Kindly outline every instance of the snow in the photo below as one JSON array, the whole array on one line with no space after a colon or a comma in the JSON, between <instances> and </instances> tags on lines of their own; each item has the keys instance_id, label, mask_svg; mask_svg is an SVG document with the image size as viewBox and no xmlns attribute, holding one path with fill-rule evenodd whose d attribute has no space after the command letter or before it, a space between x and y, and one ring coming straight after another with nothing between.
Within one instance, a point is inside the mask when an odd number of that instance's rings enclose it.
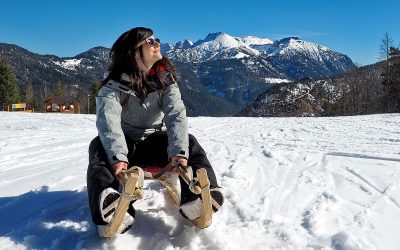
<instances>
[{"instance_id":1,"label":"snow","mask_svg":"<svg viewBox=\"0 0 400 250\"><path fill-rule=\"evenodd\" d=\"M248 57L250 56L241 52L239 52L232 58L240 59L243 58Z\"/></svg>"},{"instance_id":2,"label":"snow","mask_svg":"<svg viewBox=\"0 0 400 250\"><path fill-rule=\"evenodd\" d=\"M267 47L267 51L269 56L275 56L279 54L282 55L288 55L305 54L309 57L315 60L323 62L325 60L331 60L329 57L331 56L330 52L333 52L329 48L315 43L304 41L296 37L285 38L274 42L271 46Z\"/></svg>"},{"instance_id":3,"label":"snow","mask_svg":"<svg viewBox=\"0 0 400 250\"><path fill-rule=\"evenodd\" d=\"M175 206L163 189L151 182L145 182L144 199L134 203L137 213L134 228L112 240L99 239L90 218L87 201L86 186L87 151L90 140L97 135L94 115L19 113L0 112L0 245L2 249L351 249L398 249L400 225L400 114L323 118L211 118L205 117L189 118L189 131L195 135L207 153L226 196L226 201L221 211L214 215L212 226L203 230L197 229L179 215Z\"/></svg>"},{"instance_id":4,"label":"snow","mask_svg":"<svg viewBox=\"0 0 400 250\"><path fill-rule=\"evenodd\" d=\"M278 78L274 78L268 77L269 78L264 78L265 82L267 83L274 84L285 83L292 82L291 80L287 79Z\"/></svg>"},{"instance_id":5,"label":"snow","mask_svg":"<svg viewBox=\"0 0 400 250\"><path fill-rule=\"evenodd\" d=\"M71 70L76 70L75 67L79 66L82 60L83 59L67 59L65 60L60 62L56 61L53 61L53 63L66 69Z\"/></svg>"},{"instance_id":6,"label":"snow","mask_svg":"<svg viewBox=\"0 0 400 250\"><path fill-rule=\"evenodd\" d=\"M251 46L252 45L268 45L273 43L273 41L267 38L262 38L254 36L244 36L239 38L241 41L247 45Z\"/></svg>"},{"instance_id":7,"label":"snow","mask_svg":"<svg viewBox=\"0 0 400 250\"><path fill-rule=\"evenodd\" d=\"M194 46L201 47L208 50L214 49L217 50L229 48L235 48L239 47L243 45L243 43L231 36L225 33L221 32L217 33L211 33L203 40L199 41L194 44Z\"/></svg>"},{"instance_id":8,"label":"snow","mask_svg":"<svg viewBox=\"0 0 400 250\"><path fill-rule=\"evenodd\" d=\"M193 42L189 40L185 39L187 40L177 42L173 48L176 49L187 49L192 47L193 46Z\"/></svg>"},{"instance_id":9,"label":"snow","mask_svg":"<svg viewBox=\"0 0 400 250\"><path fill-rule=\"evenodd\" d=\"M310 90L311 87L305 84L300 83L296 85L296 88L291 89L285 99L285 103L289 103L290 104L295 102L295 100L303 96L308 96L310 100L314 100L314 98L313 96L309 94Z\"/></svg>"}]
</instances>

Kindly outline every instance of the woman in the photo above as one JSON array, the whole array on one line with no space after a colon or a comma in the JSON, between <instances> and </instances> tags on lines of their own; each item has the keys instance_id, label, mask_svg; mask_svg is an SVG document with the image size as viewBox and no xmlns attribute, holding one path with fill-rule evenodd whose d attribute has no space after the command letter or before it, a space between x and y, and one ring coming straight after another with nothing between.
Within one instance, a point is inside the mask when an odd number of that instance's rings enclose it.
<instances>
[{"instance_id":1,"label":"woman","mask_svg":"<svg viewBox=\"0 0 400 250\"><path fill-rule=\"evenodd\" d=\"M194 136L188 134L186 111L176 81L176 70L170 61L160 53L160 41L153 36L152 29L137 27L122 34L113 45L110 53L111 63L108 74L104 81L96 99L96 111L97 119L96 124L99 135L91 143L89 147L89 165L87 175L87 184L90 208L93 222L98 226L101 236L101 225L105 225L110 221L116 201L120 195L118 191L119 185L117 178L119 172L132 166L140 166L153 165L163 166L169 163L179 162L183 166L192 166L194 174L198 168L206 168L208 175L213 199L218 203L213 208L216 212L223 203L223 193L219 187L213 170L204 151L197 141ZM181 203L180 212L184 217L192 220L199 217L199 213L190 209L200 200L199 196L192 193L186 183L180 178L181 190ZM133 225L135 213L132 203L118 232L124 233ZM166 132L162 129L165 122Z\"/></svg>"}]
</instances>

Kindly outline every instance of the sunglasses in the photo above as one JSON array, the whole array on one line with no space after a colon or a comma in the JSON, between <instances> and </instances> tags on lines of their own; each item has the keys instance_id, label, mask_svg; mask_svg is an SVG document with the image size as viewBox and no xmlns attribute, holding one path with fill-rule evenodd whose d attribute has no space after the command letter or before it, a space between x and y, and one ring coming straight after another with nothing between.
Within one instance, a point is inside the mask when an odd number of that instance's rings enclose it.
<instances>
[{"instance_id":1,"label":"sunglasses","mask_svg":"<svg viewBox=\"0 0 400 250\"><path fill-rule=\"evenodd\" d=\"M160 44L160 39L156 38L149 37L151 38L146 38L146 39L138 43L135 48L137 48L144 44L145 43L147 43L149 46L154 47L156 42L159 44Z\"/></svg>"}]
</instances>

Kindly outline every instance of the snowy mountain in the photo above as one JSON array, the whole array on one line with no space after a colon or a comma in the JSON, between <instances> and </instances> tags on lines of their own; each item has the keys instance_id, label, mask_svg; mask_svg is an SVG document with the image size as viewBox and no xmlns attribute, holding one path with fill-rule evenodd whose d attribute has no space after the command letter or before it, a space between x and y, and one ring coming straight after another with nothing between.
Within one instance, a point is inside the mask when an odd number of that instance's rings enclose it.
<instances>
[{"instance_id":1,"label":"snowy mountain","mask_svg":"<svg viewBox=\"0 0 400 250\"><path fill-rule=\"evenodd\" d=\"M191 63L193 70L202 82L210 91L214 95L234 104L239 109L243 108L255 100L258 94L266 90L273 84L298 80L305 78L319 79L342 74L355 67L350 58L321 45L305 41L295 37L286 38L273 42L267 38L261 38L254 36L234 37L222 32L208 34L206 38L195 42L192 46L182 47L183 41L175 45L171 44L163 47L163 52L174 61L184 63Z\"/></svg>"},{"instance_id":2,"label":"snowy mountain","mask_svg":"<svg viewBox=\"0 0 400 250\"><path fill-rule=\"evenodd\" d=\"M174 46L172 50L162 51L169 57L177 61L196 63L210 60L227 59L237 59L250 56L255 56L259 55L259 51L250 47L253 43L265 45L272 42L268 39L261 39L253 37L236 38L222 32L208 34L206 38L198 41L191 45L184 47L179 45L185 42L179 42Z\"/></svg>"},{"instance_id":3,"label":"snowy mountain","mask_svg":"<svg viewBox=\"0 0 400 250\"><path fill-rule=\"evenodd\" d=\"M130 231L111 240L100 239L91 220L87 199L86 178L89 142L97 135L94 115L86 115L0 112L0 161L0 249L166 249L186 250L203 249L272 249L291 250L308 249L341 250L398 250L400 245L400 151L399 114L390 114L346 117L304 118L189 118L189 132L199 140L214 168L220 186L224 188L226 200L221 210L213 216L213 224L204 230L197 229L179 214L178 208L158 184L145 180L144 199L135 202L136 216L134 226Z\"/></svg>"},{"instance_id":4,"label":"snowy mountain","mask_svg":"<svg viewBox=\"0 0 400 250\"><path fill-rule=\"evenodd\" d=\"M319 79L342 74L356 66L348 57L320 45L304 41L297 38L287 38L274 42L267 38L261 38L254 36L234 37L222 32L209 34L196 42L185 40L172 44L162 44L162 52L174 61L180 75L179 83L182 87L184 101L188 108L188 114L192 116L205 115L218 116L235 114L253 102L259 94L265 91L272 85L294 81L306 78ZM0 54L6 55L15 69L18 83L22 89L24 84L31 83L37 91L45 93L42 89L46 86L52 87L58 81L68 85L79 86L84 89L88 89L93 79L104 79L109 62L108 58L109 48L96 47L73 57L62 58L55 56L43 56L35 54L14 45L0 44ZM215 105L221 108L215 110ZM85 95L84 91L79 92Z\"/></svg>"},{"instance_id":5,"label":"snowy mountain","mask_svg":"<svg viewBox=\"0 0 400 250\"><path fill-rule=\"evenodd\" d=\"M341 53L335 52L324 46L302 40L296 37L290 37L275 42L262 53L269 58L272 64L276 67L285 69L286 74L290 75L292 79L301 79L305 76L313 78L320 78L324 76L334 76L346 72L355 66L349 57Z\"/></svg>"},{"instance_id":6,"label":"snowy mountain","mask_svg":"<svg viewBox=\"0 0 400 250\"><path fill-rule=\"evenodd\" d=\"M355 66L350 59L345 55L335 52L324 46L302 40L296 37L289 37L274 42L267 38L261 38L254 36L234 37L222 32L208 34L206 38L193 43L187 40L178 42L174 45L163 46L162 50L169 58L182 62L199 63L212 60L231 59L251 58L254 64L259 57L271 61L275 68L281 68L285 69L284 73L288 79L299 79L304 78L306 74L300 72L308 71L308 77L317 77L334 75L345 72L350 68ZM299 68L297 72L293 72L294 64Z\"/></svg>"},{"instance_id":7,"label":"snowy mountain","mask_svg":"<svg viewBox=\"0 0 400 250\"><path fill-rule=\"evenodd\" d=\"M45 85L49 87L53 86L58 81L70 85L80 85L83 87L90 85L92 79L102 79L106 72L108 65L108 57L109 49L102 47L96 47L89 50L74 57L68 57L64 58L53 55L41 55L34 53L15 45L0 43L0 55L6 56L11 65L14 67L18 85L23 86L28 82L38 89Z\"/></svg>"}]
</instances>

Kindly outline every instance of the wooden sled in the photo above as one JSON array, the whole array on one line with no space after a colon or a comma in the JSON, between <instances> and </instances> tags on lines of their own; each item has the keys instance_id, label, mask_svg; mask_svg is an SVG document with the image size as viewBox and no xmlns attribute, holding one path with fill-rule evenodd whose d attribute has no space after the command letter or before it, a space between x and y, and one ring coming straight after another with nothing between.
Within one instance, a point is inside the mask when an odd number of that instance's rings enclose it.
<instances>
[{"instance_id":1,"label":"wooden sled","mask_svg":"<svg viewBox=\"0 0 400 250\"><path fill-rule=\"evenodd\" d=\"M159 176L161 171L165 171L165 168L157 167L146 167L144 172L140 167L133 167L120 173L121 184L123 187L123 193L120 198L115 212L110 222L106 227L105 237L110 238L114 238L121 224L125 214L132 199L143 199L143 183L143 179L157 181L161 186L165 188L170 196L179 207L180 205L180 192L176 188L176 187L167 182L163 175ZM176 171L185 181L189 185L190 189L193 193L201 195L202 203L202 211L200 217L192 221L195 226L202 229L208 227L212 222L212 214L213 214L211 197L210 192L210 187L207 173L205 169L198 169L196 173L198 175L195 179L191 177L191 172L186 169L178 164L169 169L168 171Z\"/></svg>"}]
</instances>

